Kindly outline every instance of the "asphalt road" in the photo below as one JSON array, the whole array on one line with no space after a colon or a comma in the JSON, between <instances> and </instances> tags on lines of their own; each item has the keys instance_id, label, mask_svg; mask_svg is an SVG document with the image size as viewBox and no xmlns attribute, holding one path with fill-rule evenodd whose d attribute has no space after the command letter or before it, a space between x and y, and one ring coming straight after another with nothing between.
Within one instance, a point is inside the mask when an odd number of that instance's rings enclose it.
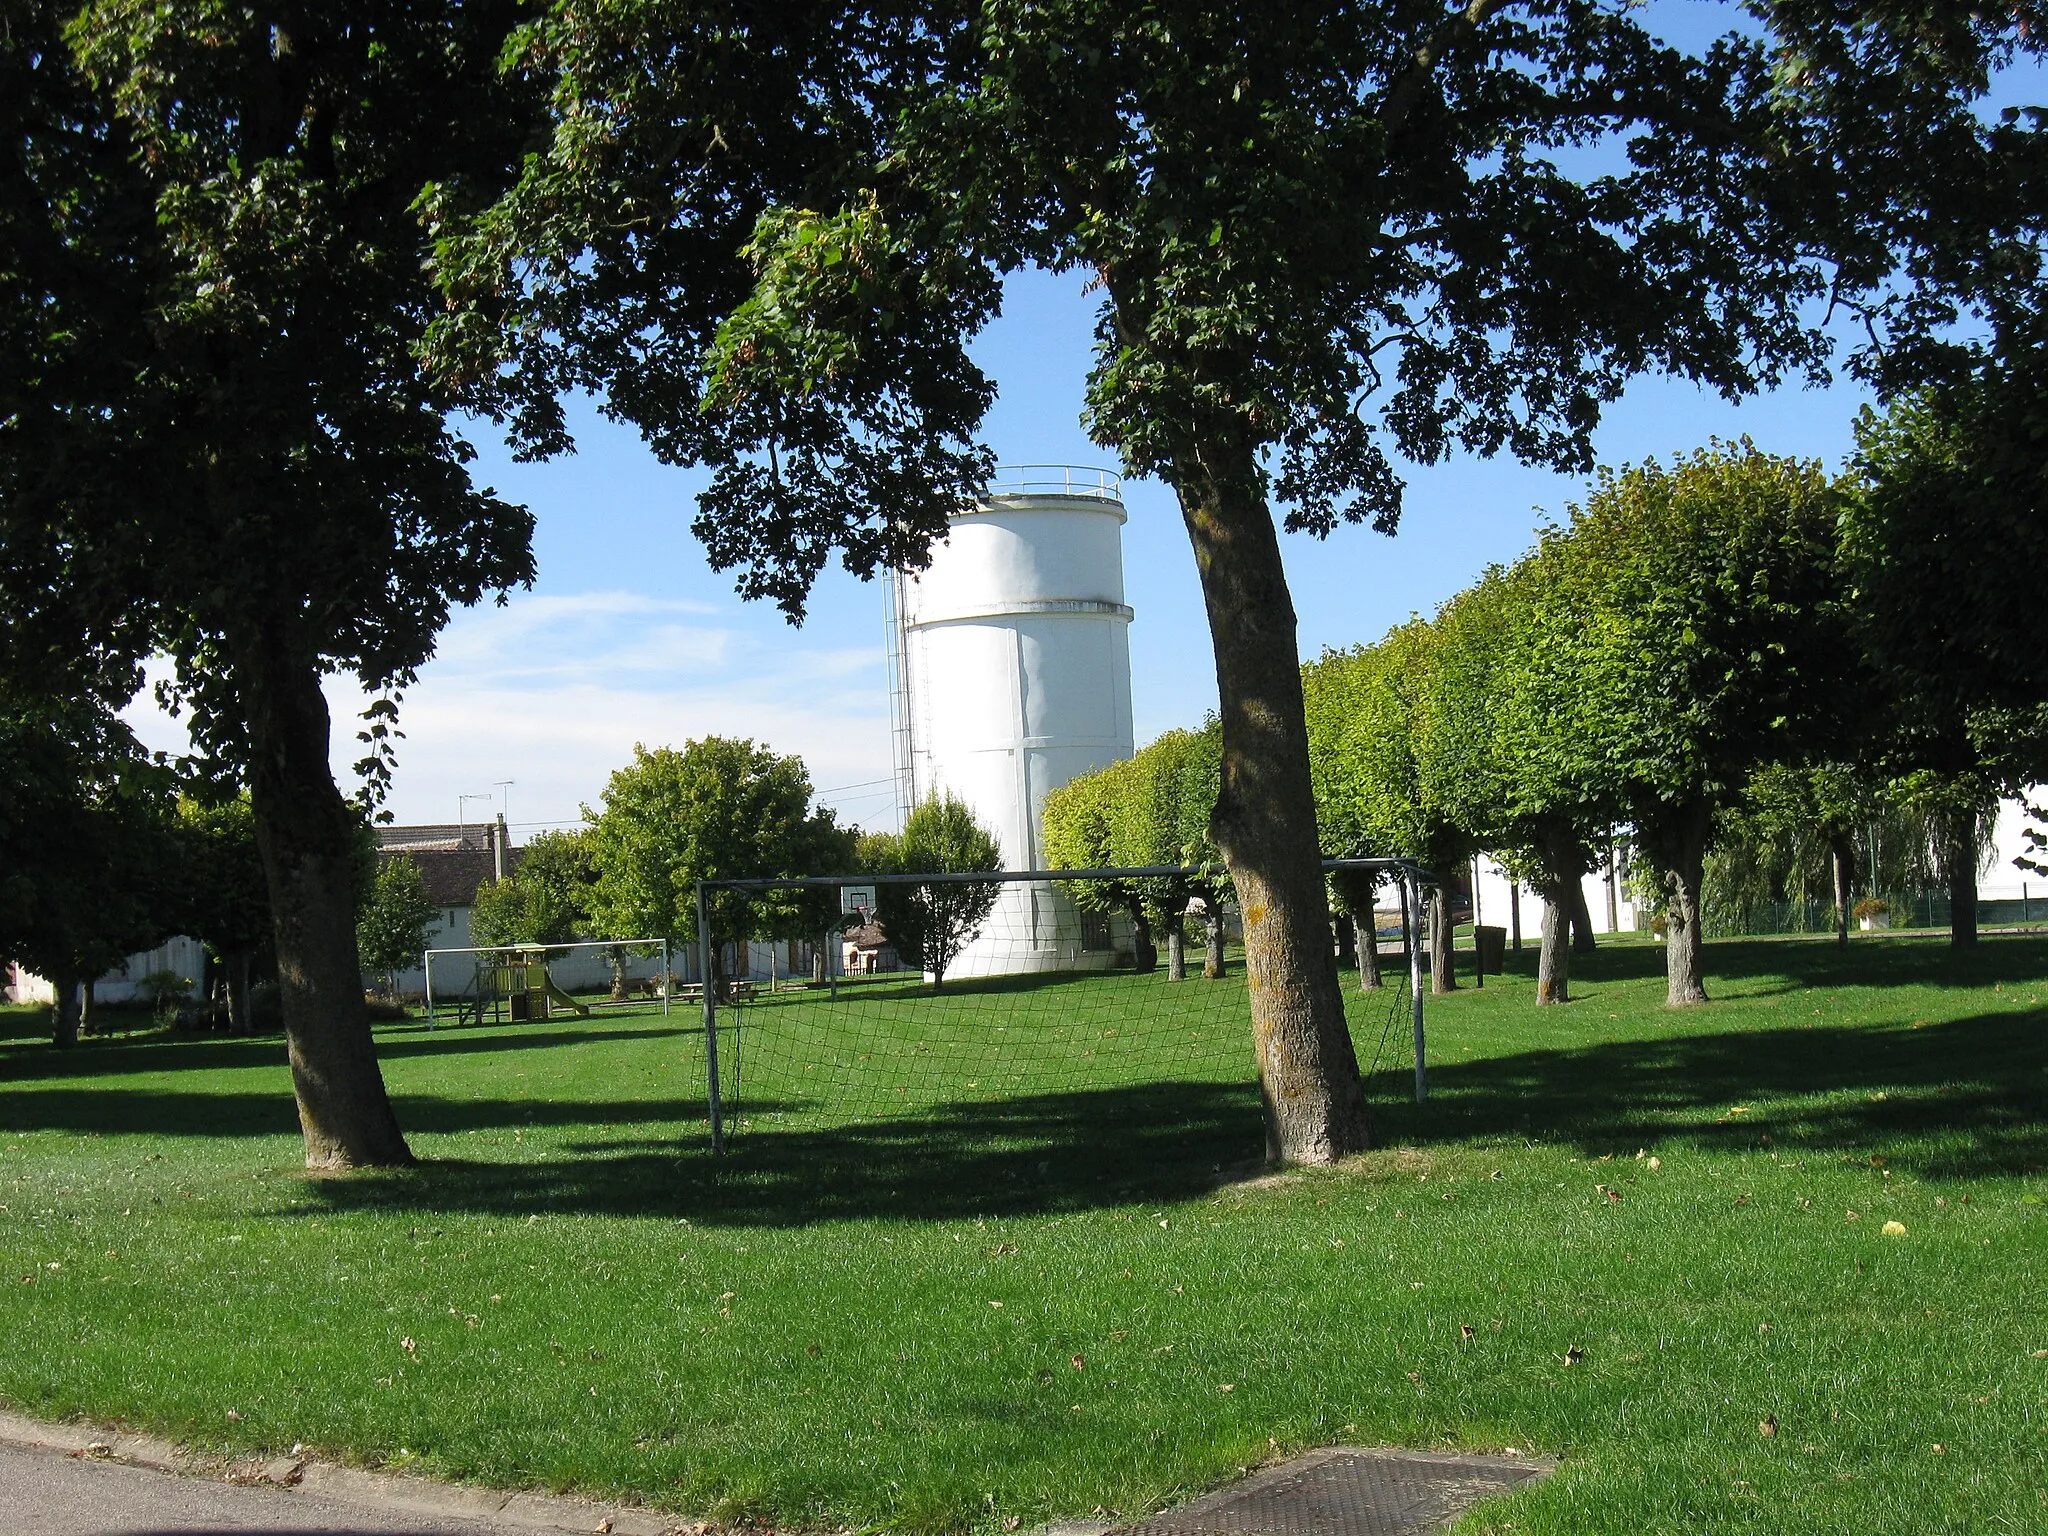
<instances>
[{"instance_id":1,"label":"asphalt road","mask_svg":"<svg viewBox=\"0 0 2048 1536\"><path fill-rule=\"evenodd\" d=\"M535 1536L533 1529L479 1521L375 1512L306 1494L259 1486L244 1487L110 1463L80 1460L57 1451L0 1445L0 1532L8 1536L208 1536L208 1532L246 1536Z\"/></svg>"}]
</instances>

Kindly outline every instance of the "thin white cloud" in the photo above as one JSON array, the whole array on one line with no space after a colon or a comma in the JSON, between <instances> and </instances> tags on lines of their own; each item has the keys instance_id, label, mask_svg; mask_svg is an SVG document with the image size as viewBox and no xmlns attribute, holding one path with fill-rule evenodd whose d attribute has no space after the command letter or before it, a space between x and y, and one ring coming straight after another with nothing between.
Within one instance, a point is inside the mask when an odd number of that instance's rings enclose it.
<instances>
[{"instance_id":1,"label":"thin white cloud","mask_svg":"<svg viewBox=\"0 0 2048 1536\"><path fill-rule=\"evenodd\" d=\"M806 645L798 632L676 622L720 611L709 605L623 591L521 598L506 607L465 611L452 620L439 649L401 704L396 777L386 806L401 823L479 819L509 805L511 821L528 825L576 821L582 804L597 804L610 773L631 760L634 745L675 746L710 735L749 737L779 752L802 756L818 786L840 786L882 778L889 772L889 715L881 646ZM365 695L346 677L328 680L336 780L352 790ZM187 745L182 723L158 710L146 691L126 713L146 743L159 750L181 752ZM879 826L894 821L893 797L848 797L843 804L847 818Z\"/></svg>"}]
</instances>

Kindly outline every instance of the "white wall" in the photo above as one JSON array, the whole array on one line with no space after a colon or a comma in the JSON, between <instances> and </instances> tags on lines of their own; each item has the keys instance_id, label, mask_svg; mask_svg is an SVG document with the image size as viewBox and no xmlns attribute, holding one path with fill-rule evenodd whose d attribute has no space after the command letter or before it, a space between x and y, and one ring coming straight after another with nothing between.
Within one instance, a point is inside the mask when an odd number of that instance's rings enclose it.
<instances>
[{"instance_id":1,"label":"white wall","mask_svg":"<svg viewBox=\"0 0 2048 1536\"><path fill-rule=\"evenodd\" d=\"M96 980L93 991L96 1003L127 1003L145 999L143 978L168 971L188 983L187 991L196 997L204 976L206 956L204 946L194 939L176 936L156 948L134 954ZM12 1002L50 1004L56 996L51 981L18 968L15 983L7 989Z\"/></svg>"}]
</instances>

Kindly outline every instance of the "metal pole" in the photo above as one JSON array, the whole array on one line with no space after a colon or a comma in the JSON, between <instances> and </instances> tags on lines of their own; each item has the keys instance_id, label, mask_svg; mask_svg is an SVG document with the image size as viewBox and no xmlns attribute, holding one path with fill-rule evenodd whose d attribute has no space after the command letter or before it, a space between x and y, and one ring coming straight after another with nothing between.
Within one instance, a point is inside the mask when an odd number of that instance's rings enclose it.
<instances>
[{"instance_id":1,"label":"metal pole","mask_svg":"<svg viewBox=\"0 0 2048 1536\"><path fill-rule=\"evenodd\" d=\"M1523 941L1521 919L1520 886L1519 881L1511 876L1509 880L1509 893L1512 949L1518 953L1523 949Z\"/></svg>"},{"instance_id":2,"label":"metal pole","mask_svg":"<svg viewBox=\"0 0 2048 1536\"><path fill-rule=\"evenodd\" d=\"M703 1017L706 1045L708 1108L712 1149L715 1157L723 1154L723 1132L717 1048L716 1000L711 967L710 933L705 890L701 880L696 889L696 907Z\"/></svg>"},{"instance_id":3,"label":"metal pole","mask_svg":"<svg viewBox=\"0 0 2048 1536\"><path fill-rule=\"evenodd\" d=\"M670 995L672 991L672 976L670 946L665 938L662 942L662 977L661 981L662 999L662 1011L664 1018L670 1015Z\"/></svg>"},{"instance_id":4,"label":"metal pole","mask_svg":"<svg viewBox=\"0 0 2048 1536\"><path fill-rule=\"evenodd\" d=\"M431 954L423 951L423 978L424 1002L428 1025L431 1031L435 1026L434 1004L431 986Z\"/></svg>"},{"instance_id":5,"label":"metal pole","mask_svg":"<svg viewBox=\"0 0 2048 1536\"><path fill-rule=\"evenodd\" d=\"M1420 943L1422 898L1420 880L1411 876L1404 883L1404 893L1408 909L1410 983L1415 1067L1415 1099L1418 1104L1425 1102L1427 1094Z\"/></svg>"}]
</instances>

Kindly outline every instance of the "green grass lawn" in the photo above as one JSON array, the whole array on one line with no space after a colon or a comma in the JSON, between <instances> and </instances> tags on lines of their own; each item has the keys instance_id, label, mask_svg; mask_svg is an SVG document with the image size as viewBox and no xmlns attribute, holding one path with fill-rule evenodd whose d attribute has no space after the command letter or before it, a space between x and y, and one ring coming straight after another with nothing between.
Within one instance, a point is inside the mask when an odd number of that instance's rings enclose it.
<instances>
[{"instance_id":1,"label":"green grass lawn","mask_svg":"<svg viewBox=\"0 0 2048 1536\"><path fill-rule=\"evenodd\" d=\"M1407 1103L1412 1066L1385 997L1354 1002L1384 1149L1335 1170L1257 1178L1258 1106L1240 1065L1172 1039L1242 1005L1241 985L1112 976L963 993L932 1008L839 1006L865 1033L775 1055L760 1011L730 1157L708 1157L694 1021L648 1011L435 1033L407 1024L380 1031L386 1074L423 1167L397 1176L305 1178L279 1043L139 1037L52 1054L28 1015L0 1013L0 1396L29 1412L116 1418L222 1448L308 1447L494 1481L570 1486L723 1517L936 1530L1150 1509L1279 1454L1330 1441L1534 1452L1562 1459L1557 1477L1473 1514L1461 1530L1561 1533L2043 1531L2048 1512L2048 941L2001 937L1962 957L1926 940L1711 945L1712 1007L1666 1012L1657 951L1620 945L1576 965L1571 1006L1534 1009L1529 951L1484 989L1430 1001L1431 1102ZM1152 1044L1078 1064L1052 1037L1116 1028ZM1029 1039L994 1053L962 1021L974 1007ZM914 1071L921 1090L873 1112L889 1071Z\"/></svg>"}]
</instances>

